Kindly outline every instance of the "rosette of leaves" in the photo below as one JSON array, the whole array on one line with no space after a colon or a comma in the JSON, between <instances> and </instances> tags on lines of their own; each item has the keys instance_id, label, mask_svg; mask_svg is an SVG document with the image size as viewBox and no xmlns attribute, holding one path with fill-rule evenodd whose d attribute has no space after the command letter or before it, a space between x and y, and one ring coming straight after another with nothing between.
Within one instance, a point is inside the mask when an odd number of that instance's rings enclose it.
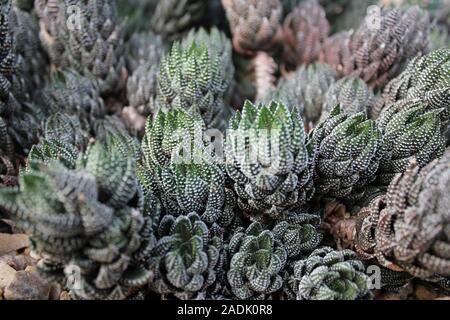
<instances>
[{"instance_id":1,"label":"rosette of leaves","mask_svg":"<svg viewBox=\"0 0 450 320\"><path fill-rule=\"evenodd\" d=\"M352 53L350 47L351 36L354 32L353 30L344 31L338 32L332 35L325 39L322 47L322 51L319 56L319 62L330 65L336 70L339 75L343 76L345 65L352 60Z\"/></svg>"},{"instance_id":2,"label":"rosette of leaves","mask_svg":"<svg viewBox=\"0 0 450 320\"><path fill-rule=\"evenodd\" d=\"M75 71L70 70L66 71L59 71L54 74L50 83L40 91L36 99L41 111L45 116L49 116L54 113L59 112L63 112L72 115L78 116L83 127L88 130L94 123L97 119L105 117L106 111L103 99L100 96L99 90L95 82L81 75Z\"/></svg>"},{"instance_id":3,"label":"rosette of leaves","mask_svg":"<svg viewBox=\"0 0 450 320\"><path fill-rule=\"evenodd\" d=\"M30 235L32 248L42 257L38 264L38 269L42 275L52 280L58 280L64 284L75 282L70 291L72 297L80 299L124 299L144 287L150 278L150 273L145 268L148 253L155 243L151 230L147 226L150 222L143 217L142 189L136 179L134 155L119 138L111 138L107 146L96 143L80 159L75 169L66 168L62 163L54 162L32 166L20 175L20 188L0 190L0 205L8 211L14 221Z\"/></svg>"},{"instance_id":4,"label":"rosette of leaves","mask_svg":"<svg viewBox=\"0 0 450 320\"><path fill-rule=\"evenodd\" d=\"M332 199L357 200L364 196L366 187L375 179L375 174L378 169L381 153L382 136L374 121L367 118L364 112L353 114L344 113L341 106L337 105L331 112L327 119L318 125L311 134L312 143L317 147L316 168L314 182L318 198Z\"/></svg>"},{"instance_id":5,"label":"rosette of leaves","mask_svg":"<svg viewBox=\"0 0 450 320\"><path fill-rule=\"evenodd\" d=\"M291 111L281 103L273 102L268 105L255 106L248 100L244 105L242 113L237 113L230 122L225 149L226 155L226 167L228 175L232 180L235 191L238 197L237 204L242 211L254 218L276 218L285 210L297 209L310 200L314 192L313 179L313 168L314 150L309 146L309 142L305 133L302 120L297 111Z\"/></svg>"},{"instance_id":6,"label":"rosette of leaves","mask_svg":"<svg viewBox=\"0 0 450 320\"><path fill-rule=\"evenodd\" d=\"M217 274L221 272L223 243L220 238L212 234L208 227L195 212L175 217L167 214L162 218L157 233L158 241L151 254L149 261L151 275L150 282L150 288L165 298L175 297L179 299L202 299L216 291L216 287L221 285L217 282Z\"/></svg>"},{"instance_id":7,"label":"rosette of leaves","mask_svg":"<svg viewBox=\"0 0 450 320\"><path fill-rule=\"evenodd\" d=\"M405 71L401 73L398 77L389 82L385 88L381 97L375 107L375 116L386 110L384 117L391 116L393 111L398 112L392 105L401 101L406 106L410 105L408 101L419 99L423 105L427 110L444 109L441 117L444 122L450 121L450 49L446 48L441 48L430 53L422 57L417 57L409 63Z\"/></svg>"},{"instance_id":8,"label":"rosette of leaves","mask_svg":"<svg viewBox=\"0 0 450 320\"><path fill-rule=\"evenodd\" d=\"M363 209L358 213L357 238L356 247L361 256L367 259L375 258L381 265L396 271L403 270L417 277L425 279L439 275L446 276L450 275L450 261L446 250L450 237L448 230L450 220L448 206L448 198L450 175L450 149L448 149L443 157L435 160L421 170L417 162L413 161L404 173L396 176L389 186L386 195L373 200L369 206Z\"/></svg>"},{"instance_id":9,"label":"rosette of leaves","mask_svg":"<svg viewBox=\"0 0 450 320\"><path fill-rule=\"evenodd\" d=\"M370 299L371 295L369 289L369 278L365 272L365 266L357 257L356 253L350 250L336 251L329 247L322 247L314 251L307 258L299 260L295 263L293 277L297 285L297 300L353 300Z\"/></svg>"},{"instance_id":10,"label":"rosette of leaves","mask_svg":"<svg viewBox=\"0 0 450 320\"><path fill-rule=\"evenodd\" d=\"M129 74L133 74L138 68L147 63L149 63L158 66L162 57L164 52L164 48L162 40L160 36L155 34L152 32L142 32L138 33L134 33L126 43L126 61L127 67Z\"/></svg>"},{"instance_id":11,"label":"rosette of leaves","mask_svg":"<svg viewBox=\"0 0 450 320\"><path fill-rule=\"evenodd\" d=\"M141 115L147 116L156 114L158 107L156 100L158 89L158 79L159 65L151 62L147 62L138 67L128 79L127 86L127 96L129 101L129 105L135 109Z\"/></svg>"},{"instance_id":12,"label":"rosette of leaves","mask_svg":"<svg viewBox=\"0 0 450 320\"><path fill-rule=\"evenodd\" d=\"M288 14L283 23L283 34L284 38L283 45L284 49L283 58L289 69L295 69L298 64L309 64L314 62L318 59L322 46L323 41L327 38L330 30L330 26L326 17L324 8L319 4L317 0L308 0L301 3L292 11Z\"/></svg>"},{"instance_id":13,"label":"rosette of leaves","mask_svg":"<svg viewBox=\"0 0 450 320\"><path fill-rule=\"evenodd\" d=\"M197 212L208 225L218 224L223 227L229 227L236 222L236 214L234 213L235 199L233 192L225 187L225 173L223 167L212 153L211 146L204 142L205 126L201 118L192 116L181 110L175 110L167 113L159 112L153 121L149 119L147 123L145 135L142 142L143 166L146 171L155 177L157 187L161 195L162 201L167 211L174 215L187 214L191 212ZM149 179L144 176L140 177L145 181Z\"/></svg>"},{"instance_id":14,"label":"rosette of leaves","mask_svg":"<svg viewBox=\"0 0 450 320\"><path fill-rule=\"evenodd\" d=\"M167 0L163 1L159 1L157 4L151 19L151 25L154 32L161 35L164 39L171 40L181 38L184 32L185 32L201 21L206 13L206 10L208 6L207 1L197 0Z\"/></svg>"},{"instance_id":15,"label":"rosette of leaves","mask_svg":"<svg viewBox=\"0 0 450 320\"><path fill-rule=\"evenodd\" d=\"M221 0L225 9L233 37L233 47L241 55L253 57L259 51L271 51L277 44L281 29L280 23L283 12L282 3L278 0L269 0L265 1L251 0Z\"/></svg>"},{"instance_id":16,"label":"rosette of leaves","mask_svg":"<svg viewBox=\"0 0 450 320\"><path fill-rule=\"evenodd\" d=\"M376 122L383 135L382 150L383 157L381 158L379 167L377 173L377 183L384 185L388 185L392 180L396 174L404 172L412 159L416 159L418 166L422 167L443 154L445 149L444 128L440 119L440 115L442 111L438 110L427 111L421 102L407 102L408 105L403 105L402 101L399 102L385 110Z\"/></svg>"},{"instance_id":17,"label":"rosette of leaves","mask_svg":"<svg viewBox=\"0 0 450 320\"><path fill-rule=\"evenodd\" d=\"M321 64L315 63L308 66L302 66L297 69L293 75L282 79L278 85L277 89L266 97L263 101L267 101L271 99L282 101L291 109L298 108L302 113L306 122L316 123L319 119L322 112L322 108L325 101L325 97L331 85L334 83L336 74L331 67Z\"/></svg>"},{"instance_id":18,"label":"rosette of leaves","mask_svg":"<svg viewBox=\"0 0 450 320\"><path fill-rule=\"evenodd\" d=\"M37 0L35 7L41 23L41 32L40 39L49 56L52 63L61 69L70 68L97 82L103 96L115 94L123 88L126 76L125 61L123 54L124 48L124 41L122 27L117 15L117 1L96 0L98 1L76 0L53 1Z\"/></svg>"},{"instance_id":19,"label":"rosette of leaves","mask_svg":"<svg viewBox=\"0 0 450 320\"><path fill-rule=\"evenodd\" d=\"M266 299L267 296L281 289L282 285L281 273L285 265L287 258L287 253L284 247L281 243L270 230L265 230L261 224L257 222L253 222L247 229L242 228L238 228L230 240L227 248L230 259L226 276L232 293L237 299L246 300L259 300Z\"/></svg>"},{"instance_id":20,"label":"rosette of leaves","mask_svg":"<svg viewBox=\"0 0 450 320\"><path fill-rule=\"evenodd\" d=\"M198 44L194 42L190 47L184 49L180 43L175 43L172 47L171 51L163 58L161 63L158 81L158 104L162 110L182 109L194 113L200 113L208 128L214 128L223 129L218 127L223 121L222 117L226 109L224 106L224 95L230 85L223 73L222 68L222 62L219 56L212 55L204 44Z\"/></svg>"},{"instance_id":21,"label":"rosette of leaves","mask_svg":"<svg viewBox=\"0 0 450 320\"><path fill-rule=\"evenodd\" d=\"M283 244L289 259L295 259L313 251L320 243L323 237L323 236L318 230L321 220L320 215L316 213L307 213L302 210L298 210L286 213L275 225L272 231L274 236Z\"/></svg>"},{"instance_id":22,"label":"rosette of leaves","mask_svg":"<svg viewBox=\"0 0 450 320\"><path fill-rule=\"evenodd\" d=\"M226 81L229 85L229 90L232 90L234 78L235 69L232 58L232 46L231 42L226 35L215 27L213 27L208 31L203 28L196 29L191 30L183 40L182 45L186 50L194 43L206 46L211 60L215 57L219 57L222 67L222 74L226 79ZM225 96L229 97L232 92L227 92Z\"/></svg>"},{"instance_id":23,"label":"rosette of leaves","mask_svg":"<svg viewBox=\"0 0 450 320\"><path fill-rule=\"evenodd\" d=\"M63 164L66 168L75 169L79 154L85 150L88 142L87 134L81 128L81 124L76 116L72 116L62 113L56 113L48 118L45 122L44 125L42 138L40 142L32 147L28 156L28 163L31 165L43 163L47 164L54 161L58 161Z\"/></svg>"},{"instance_id":24,"label":"rosette of leaves","mask_svg":"<svg viewBox=\"0 0 450 320\"><path fill-rule=\"evenodd\" d=\"M358 78L352 77L345 77L332 84L326 94L325 102L324 103L321 118L322 121L328 117L330 111L337 105L341 105L343 111L350 114L363 112L369 115L372 113L372 108L375 100L373 92L367 85L365 82Z\"/></svg>"}]
</instances>

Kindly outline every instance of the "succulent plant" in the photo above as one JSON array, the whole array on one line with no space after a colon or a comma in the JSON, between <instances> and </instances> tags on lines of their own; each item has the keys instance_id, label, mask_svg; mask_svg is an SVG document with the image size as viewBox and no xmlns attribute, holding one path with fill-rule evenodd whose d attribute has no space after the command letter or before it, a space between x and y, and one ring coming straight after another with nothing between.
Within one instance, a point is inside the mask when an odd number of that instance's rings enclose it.
<instances>
[{"instance_id":1,"label":"succulent plant","mask_svg":"<svg viewBox=\"0 0 450 320\"><path fill-rule=\"evenodd\" d=\"M344 113L341 106L337 105L331 112L328 118L314 129L311 134L312 143L317 147L316 168L314 182L317 198L351 200L356 200L364 196L367 187L375 178L381 156L380 149L382 141L382 136L373 120L368 119L364 112L353 114Z\"/></svg>"},{"instance_id":2,"label":"succulent plant","mask_svg":"<svg viewBox=\"0 0 450 320\"><path fill-rule=\"evenodd\" d=\"M32 147L28 156L28 162L30 166L36 163L48 163L56 160L63 164L67 169L75 169L80 152L85 151L88 143L88 134L82 130L80 122L76 116L72 116L62 113L57 113L47 118L43 127L43 134L40 142Z\"/></svg>"},{"instance_id":3,"label":"succulent plant","mask_svg":"<svg viewBox=\"0 0 450 320\"><path fill-rule=\"evenodd\" d=\"M404 72L388 83L375 107L375 116L377 116L386 109L384 117L391 116L392 111L399 112L392 105L396 103L401 103L405 106L411 105L408 101L419 99L427 110L444 109L441 115L442 120L446 122L450 121L450 49L446 48L441 48L430 53L422 57L418 57L411 61Z\"/></svg>"},{"instance_id":4,"label":"succulent plant","mask_svg":"<svg viewBox=\"0 0 450 320\"><path fill-rule=\"evenodd\" d=\"M283 57L286 64L289 69L295 69L297 65L304 64L309 64L315 62L318 58L322 48L322 44L327 37L330 30L330 26L326 18L324 8L315 0L308 0L299 4L292 12L287 15L283 25L283 33L284 39L283 44L284 48Z\"/></svg>"},{"instance_id":5,"label":"succulent plant","mask_svg":"<svg viewBox=\"0 0 450 320\"><path fill-rule=\"evenodd\" d=\"M308 66L302 66L290 76L282 79L278 85L277 89L266 97L263 101L267 102L271 99L280 100L291 109L299 109L304 117L307 123L315 123L319 120L325 100L325 96L329 89L335 80L335 72L328 66L314 63Z\"/></svg>"},{"instance_id":6,"label":"succulent plant","mask_svg":"<svg viewBox=\"0 0 450 320\"><path fill-rule=\"evenodd\" d=\"M325 102L324 102L322 110L321 121L327 118L331 110L338 104L342 107L343 111L350 114L362 112L366 113L367 115L371 115L375 99L373 91L367 86L365 82L358 78L352 77L344 77L331 85L326 94Z\"/></svg>"},{"instance_id":7,"label":"succulent plant","mask_svg":"<svg viewBox=\"0 0 450 320\"><path fill-rule=\"evenodd\" d=\"M384 111L377 121L378 127L383 134L382 151L382 156L377 173L377 183L383 185L388 185L392 180L396 174L404 172L412 159L416 159L418 166L423 167L433 160L441 156L444 152L446 142L444 136L444 127L440 118L440 110L434 110L427 111L421 102L412 102L405 106L400 101Z\"/></svg>"},{"instance_id":8,"label":"succulent plant","mask_svg":"<svg viewBox=\"0 0 450 320\"><path fill-rule=\"evenodd\" d=\"M127 62L127 66L130 73L127 84L127 97L129 102L129 106L133 108L141 115L147 116L155 114L158 109L156 98L158 87L157 79L160 66L160 61L163 54L163 47L161 37L149 32L145 33L137 33L133 34L127 44L127 49L128 55Z\"/></svg>"},{"instance_id":9,"label":"succulent plant","mask_svg":"<svg viewBox=\"0 0 450 320\"><path fill-rule=\"evenodd\" d=\"M14 166L11 162L9 158L5 156L0 152L0 188L5 187L12 187L17 185L18 181L16 175L16 170Z\"/></svg>"},{"instance_id":10,"label":"succulent plant","mask_svg":"<svg viewBox=\"0 0 450 320\"><path fill-rule=\"evenodd\" d=\"M107 147L96 142L78 162L76 169L69 169L59 162L37 165L22 173L20 177L20 188L0 190L0 203L17 223L30 234L32 248L44 258L38 263L38 270L45 276L52 280L58 279L65 285L67 280L76 279L70 291L74 298L87 299L124 299L146 285L150 275L142 266L155 241L147 226L149 222L142 215L142 190L135 177L135 156L128 150L125 158L123 150L128 149L116 138L112 139Z\"/></svg>"},{"instance_id":11,"label":"succulent plant","mask_svg":"<svg viewBox=\"0 0 450 320\"><path fill-rule=\"evenodd\" d=\"M176 217L166 214L162 219L157 232L158 241L152 251L149 261L151 275L150 282L150 288L165 298L175 297L181 299L204 299L206 295L216 291L217 281L217 275L221 270L223 261L221 256L223 248L222 240L211 233L207 226L195 212Z\"/></svg>"},{"instance_id":12,"label":"succulent plant","mask_svg":"<svg viewBox=\"0 0 450 320\"><path fill-rule=\"evenodd\" d=\"M153 65L158 66L162 57L164 52L164 48L162 40L160 36L155 34L152 32L142 32L138 33L133 33L130 38L126 43L126 62L129 73L131 75L141 66L148 63Z\"/></svg>"},{"instance_id":13,"label":"succulent plant","mask_svg":"<svg viewBox=\"0 0 450 320\"><path fill-rule=\"evenodd\" d=\"M315 213L306 213L301 210L297 210L292 212L289 212L282 218L276 224L272 231L275 238L279 240L283 245L289 259L294 259L311 252L319 245L323 237L323 235L318 231L318 227L321 222L321 219L319 215Z\"/></svg>"},{"instance_id":14,"label":"succulent plant","mask_svg":"<svg viewBox=\"0 0 450 320\"><path fill-rule=\"evenodd\" d=\"M370 299L371 295L369 289L369 278L365 273L365 269L364 265L357 257L356 253L350 250L336 251L329 247L322 247L314 251L307 258L299 260L295 263L292 282L297 286L297 300L351 300Z\"/></svg>"},{"instance_id":15,"label":"succulent plant","mask_svg":"<svg viewBox=\"0 0 450 320\"><path fill-rule=\"evenodd\" d=\"M162 110L171 110L179 108L194 113L200 113L208 128L223 129L223 117L227 110L224 104L224 95L228 88L229 84L222 70L222 62L219 56L214 56L205 45L194 43L188 48L184 49L180 43L176 43L172 46L172 50L162 59L158 81L158 93L157 98L158 104Z\"/></svg>"},{"instance_id":16,"label":"succulent plant","mask_svg":"<svg viewBox=\"0 0 450 320\"><path fill-rule=\"evenodd\" d=\"M322 47L322 51L319 55L319 63L327 64L331 66L336 70L339 75L344 75L344 69L348 63L352 60L352 52L350 46L351 38L354 32L353 30L344 31L338 32L332 35L325 39Z\"/></svg>"},{"instance_id":17,"label":"succulent plant","mask_svg":"<svg viewBox=\"0 0 450 320\"><path fill-rule=\"evenodd\" d=\"M201 21L206 13L207 5L207 1L197 0L167 0L163 1L159 1L154 11L151 21L152 28L155 33L160 34L164 39L172 40L181 37L183 33Z\"/></svg>"},{"instance_id":18,"label":"succulent plant","mask_svg":"<svg viewBox=\"0 0 450 320\"><path fill-rule=\"evenodd\" d=\"M127 87L127 94L130 106L134 108L140 115L149 116L157 113L158 107L156 100L158 84L157 79L159 70L158 65L150 63L145 63L145 64L136 69L132 75L128 78Z\"/></svg>"},{"instance_id":19,"label":"succulent plant","mask_svg":"<svg viewBox=\"0 0 450 320\"><path fill-rule=\"evenodd\" d=\"M303 122L296 110L290 111L282 103L274 102L268 105L262 105L256 106L248 101L244 105L242 113L237 113L230 122L225 149L226 155L226 168L229 176L233 181L235 191L238 197L238 205L241 210L255 218L276 218L286 210L297 209L310 200L314 192L313 181L313 161L314 153L309 146L303 126Z\"/></svg>"},{"instance_id":20,"label":"succulent plant","mask_svg":"<svg viewBox=\"0 0 450 320\"><path fill-rule=\"evenodd\" d=\"M287 260L287 253L284 247L270 230L265 230L259 222L254 222L246 229L242 228L238 228L232 237L227 247L228 253L231 258L229 264L226 276L233 295L238 299L249 299L253 300L258 299L264 299L269 295L279 290L282 286L281 272Z\"/></svg>"},{"instance_id":21,"label":"succulent plant","mask_svg":"<svg viewBox=\"0 0 450 320\"><path fill-rule=\"evenodd\" d=\"M172 215L188 214L195 211L210 226L216 223L222 227L228 227L235 223L236 214L234 213L235 199L233 192L225 187L225 172L218 158L211 154L210 146L204 142L205 134L205 125L199 116L194 117L181 110L175 110L167 113L159 112L154 120L148 120L145 135L142 142L143 164L144 169L154 176L158 190L160 191L163 204ZM140 177L147 181L148 178L144 175Z\"/></svg>"},{"instance_id":22,"label":"succulent plant","mask_svg":"<svg viewBox=\"0 0 450 320\"><path fill-rule=\"evenodd\" d=\"M21 103L27 102L31 102L36 90L42 88L45 82L46 78L48 62L40 43L39 38L39 25L37 17L33 14L23 10L18 7L19 3L15 2L16 5L13 6L11 11L10 20L12 35L15 41L15 50L17 66L15 96L19 99Z\"/></svg>"},{"instance_id":23,"label":"succulent plant","mask_svg":"<svg viewBox=\"0 0 450 320\"><path fill-rule=\"evenodd\" d=\"M357 240L356 247L359 253L364 258L369 259L376 258L380 264L393 270L404 270L417 277L428 278L437 275L449 276L450 262L446 249L450 238L448 230L449 222L448 199L450 172L450 148L445 154L441 159L436 159L421 170L416 161L412 161L407 170L402 174L397 175L391 183L385 196L374 199L368 207L362 209L358 214Z\"/></svg>"},{"instance_id":24,"label":"succulent plant","mask_svg":"<svg viewBox=\"0 0 450 320\"><path fill-rule=\"evenodd\" d=\"M280 22L282 17L282 3L278 0L259 1L257 0L222 0L230 26L233 37L233 47L241 55L253 57L259 51L271 51L277 44L281 28Z\"/></svg>"},{"instance_id":25,"label":"succulent plant","mask_svg":"<svg viewBox=\"0 0 450 320\"><path fill-rule=\"evenodd\" d=\"M0 74L1 78L0 91L0 115L2 115L6 112L11 113L11 107L13 106L10 100L15 99L12 95L13 81L13 77L17 61L16 61L14 40L11 34L10 18L11 6L11 1L2 1L0 4L0 26L1 30L0 43L0 65L1 69Z\"/></svg>"},{"instance_id":26,"label":"succulent plant","mask_svg":"<svg viewBox=\"0 0 450 320\"><path fill-rule=\"evenodd\" d=\"M219 31L216 27L212 27L209 31L203 28L195 29L191 30L182 41L182 46L187 50L194 43L206 46L211 59L214 57L219 57L222 65L222 74L229 86L229 90L231 90L234 79L235 68L233 64L232 55L232 46L231 42L223 32ZM229 97L232 93L228 92L224 96Z\"/></svg>"},{"instance_id":27,"label":"succulent plant","mask_svg":"<svg viewBox=\"0 0 450 320\"><path fill-rule=\"evenodd\" d=\"M59 68L70 68L97 82L102 95L117 94L125 85L126 72L125 67L125 60L123 56L124 42L122 27L117 16L117 1L98 0L94 2L85 0L81 1L73 0L56 1L38 0L35 7L41 23L41 41L49 56L52 63Z\"/></svg>"},{"instance_id":28,"label":"succulent plant","mask_svg":"<svg viewBox=\"0 0 450 320\"><path fill-rule=\"evenodd\" d=\"M106 114L106 111L103 99L100 97L99 90L95 82L83 76L76 72L72 71L61 71L57 72L53 75L52 80L48 85L39 92L39 96L36 98L44 115L48 116L56 112L62 111L69 114L78 116L82 125L87 129L99 118L103 118Z\"/></svg>"},{"instance_id":29,"label":"succulent plant","mask_svg":"<svg viewBox=\"0 0 450 320\"><path fill-rule=\"evenodd\" d=\"M133 36L136 32L140 32L147 31L151 28L151 22L149 18L149 14L154 12L159 0L118 0L117 3L118 9L118 13L125 22L125 30L128 35Z\"/></svg>"},{"instance_id":30,"label":"succulent plant","mask_svg":"<svg viewBox=\"0 0 450 320\"><path fill-rule=\"evenodd\" d=\"M373 7L375 12L370 11L358 29L354 32L344 32L336 35L324 44L324 52L321 61L331 63L341 75L349 75L359 77L367 83L371 88L380 89L390 80L399 74L402 66L418 54L422 54L426 52L429 42L428 36L430 25L428 14L418 7L412 7L405 10L396 9L388 10L381 8Z\"/></svg>"}]
</instances>

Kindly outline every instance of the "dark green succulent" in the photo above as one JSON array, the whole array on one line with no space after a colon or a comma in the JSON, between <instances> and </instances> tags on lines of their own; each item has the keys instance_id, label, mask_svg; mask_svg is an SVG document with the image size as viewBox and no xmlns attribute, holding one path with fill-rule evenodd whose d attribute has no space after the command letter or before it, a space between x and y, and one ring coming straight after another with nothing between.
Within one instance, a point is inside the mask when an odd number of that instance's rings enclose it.
<instances>
[{"instance_id":1,"label":"dark green succulent","mask_svg":"<svg viewBox=\"0 0 450 320\"><path fill-rule=\"evenodd\" d=\"M394 79L386 86L382 95L375 107L375 117L384 112L383 118L389 117L398 112L398 107L400 103L405 107L411 106L413 101L421 103L426 110L431 110L442 109L441 118L444 122L450 122L450 49L446 48L441 48L430 53L422 57L418 57L411 61L404 72ZM394 107L395 103L398 106Z\"/></svg>"},{"instance_id":2,"label":"dark green succulent","mask_svg":"<svg viewBox=\"0 0 450 320\"><path fill-rule=\"evenodd\" d=\"M235 191L238 197L238 207L253 218L277 218L286 210L296 209L304 205L312 196L314 192L313 180L313 163L314 151L310 149L301 118L297 110L289 111L287 107L281 103L273 102L268 105L255 106L249 100L244 105L242 113L237 113L230 122L230 128L227 132L226 150L226 167L228 175L233 181Z\"/></svg>"},{"instance_id":3,"label":"dark green succulent","mask_svg":"<svg viewBox=\"0 0 450 320\"><path fill-rule=\"evenodd\" d=\"M321 222L321 219L319 215L314 213L313 214L301 212L301 210L286 213L275 226L272 231L274 235L283 245L287 253L288 259L294 259L311 252L319 245L324 235L318 232L318 227Z\"/></svg>"},{"instance_id":4,"label":"dark green succulent","mask_svg":"<svg viewBox=\"0 0 450 320\"><path fill-rule=\"evenodd\" d=\"M384 185L388 185L392 180L396 174L404 172L408 167L411 160L415 159L421 168L433 160L440 157L444 153L446 142L444 138L444 127L440 118L442 111L438 110L425 111L427 109L421 102L411 103L407 102L406 107L401 101L387 109L382 113L377 121L378 127L383 134L382 151L382 156L377 173L377 183Z\"/></svg>"},{"instance_id":5,"label":"dark green succulent","mask_svg":"<svg viewBox=\"0 0 450 320\"><path fill-rule=\"evenodd\" d=\"M282 286L281 272L285 265L287 258L287 253L283 245L270 230L264 230L263 226L257 222L253 222L246 230L243 228L238 228L229 243L227 248L230 259L227 274L228 283L234 296L238 299L265 299L271 294L279 290Z\"/></svg>"},{"instance_id":6,"label":"dark green succulent","mask_svg":"<svg viewBox=\"0 0 450 320\"><path fill-rule=\"evenodd\" d=\"M207 1L197 0L167 0L163 1L159 1L151 19L151 24L153 31L160 35L164 38L170 40L180 38L182 34L199 22L201 21L206 13L207 5Z\"/></svg>"},{"instance_id":7,"label":"dark green succulent","mask_svg":"<svg viewBox=\"0 0 450 320\"><path fill-rule=\"evenodd\" d=\"M293 276L297 289L297 300L352 300L369 299L371 296L369 289L369 278L365 273L365 268L363 263L358 259L356 254L350 250L336 251L329 247L323 247L312 252L310 256L295 263Z\"/></svg>"},{"instance_id":8,"label":"dark green succulent","mask_svg":"<svg viewBox=\"0 0 450 320\"><path fill-rule=\"evenodd\" d=\"M102 95L107 96L117 94L125 85L126 72L125 67L125 60L123 55L124 47L124 40L122 26L117 15L117 1L98 0L94 2L86 0L64 0L55 4L54 1L37 1L35 7L41 23L41 41L53 64L61 69L70 68L98 83Z\"/></svg>"},{"instance_id":9,"label":"dark green succulent","mask_svg":"<svg viewBox=\"0 0 450 320\"><path fill-rule=\"evenodd\" d=\"M157 232L158 241L151 254L149 261L151 275L150 282L150 288L165 298L175 297L179 299L204 299L206 295L214 292L221 283L217 283L218 274L222 268L222 251L223 247L222 240L212 232L196 213L175 217L167 214L162 219Z\"/></svg>"},{"instance_id":10,"label":"dark green succulent","mask_svg":"<svg viewBox=\"0 0 450 320\"><path fill-rule=\"evenodd\" d=\"M378 169L381 153L382 136L374 121L367 119L365 113L348 114L344 112L339 104L331 112L327 119L318 125L311 134L312 143L318 148L316 160L316 166L314 183L316 188L317 196L331 199L356 200L364 196L366 187L375 179L375 174Z\"/></svg>"},{"instance_id":11,"label":"dark green succulent","mask_svg":"<svg viewBox=\"0 0 450 320\"><path fill-rule=\"evenodd\" d=\"M164 205L169 212L174 215L185 214L196 211L208 225L216 223L226 228L234 223L236 214L234 213L235 199L233 192L225 187L225 173L220 159L211 153L210 145L205 142L205 126L200 116L194 117L181 110L176 110L168 113L159 112L154 120L148 120L145 135L142 142L143 162L143 169L154 177ZM142 175L143 181L148 179L146 175Z\"/></svg>"}]
</instances>

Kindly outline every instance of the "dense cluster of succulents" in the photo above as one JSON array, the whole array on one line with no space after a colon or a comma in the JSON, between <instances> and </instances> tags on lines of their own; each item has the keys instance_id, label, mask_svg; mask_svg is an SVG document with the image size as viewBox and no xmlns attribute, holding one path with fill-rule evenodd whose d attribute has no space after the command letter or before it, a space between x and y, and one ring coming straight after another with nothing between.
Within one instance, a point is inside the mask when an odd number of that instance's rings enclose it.
<instances>
[{"instance_id":1,"label":"dense cluster of succulents","mask_svg":"<svg viewBox=\"0 0 450 320\"><path fill-rule=\"evenodd\" d=\"M78 276L77 282L71 292L75 298L98 299L124 298L145 286L151 273L137 262L145 259L145 255L154 244L154 240L147 226L148 222L142 214L143 194L135 175L136 159L129 149L127 157L121 150L129 148L112 138L110 144L107 148L99 143L94 145L78 161L75 169L66 168L61 162L50 162L46 165L34 163L20 178L20 188L13 190L1 190L0 197L2 206L8 208L20 226L29 232L33 249L43 257L38 266L42 273L52 279L58 280L63 283L72 276Z\"/></svg>"},{"instance_id":2,"label":"dense cluster of succulents","mask_svg":"<svg viewBox=\"0 0 450 320\"><path fill-rule=\"evenodd\" d=\"M449 230L450 158L450 64L448 11L443 0L419 6L416 0L382 1L383 6L372 6L378 0L207 0L95 0L0 0L0 228L4 231L2 219L7 219L9 234L22 229L30 238L30 255L37 260L37 270L48 282L55 282L74 299L222 299L347 300L370 299L388 291L403 291L419 281L443 292L450 292ZM380 270L380 286L374 292L369 263Z\"/></svg>"},{"instance_id":3,"label":"dense cluster of succulents","mask_svg":"<svg viewBox=\"0 0 450 320\"><path fill-rule=\"evenodd\" d=\"M400 73L403 64L407 62L419 54L426 52L429 42L428 34L430 26L429 15L418 7L412 7L405 10L396 9L388 10L374 6L375 13L369 12L359 28L353 32L343 31L332 36L325 44L322 60L333 65L340 74L361 77L370 87L378 89L383 87L388 81Z\"/></svg>"}]
</instances>

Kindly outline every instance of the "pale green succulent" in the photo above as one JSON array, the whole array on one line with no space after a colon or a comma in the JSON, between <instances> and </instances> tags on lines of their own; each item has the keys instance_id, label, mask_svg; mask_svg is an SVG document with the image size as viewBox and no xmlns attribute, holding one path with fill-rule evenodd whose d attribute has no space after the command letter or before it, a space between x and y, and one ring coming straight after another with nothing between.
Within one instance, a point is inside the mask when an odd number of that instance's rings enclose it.
<instances>
[{"instance_id":1,"label":"pale green succulent","mask_svg":"<svg viewBox=\"0 0 450 320\"><path fill-rule=\"evenodd\" d=\"M165 110L182 109L192 113L200 113L208 128L223 129L223 120L224 114L227 110L224 103L224 96L228 89L229 85L227 79L223 73L221 57L212 55L204 44L193 42L190 47L184 49L180 43L175 43L172 47L171 51L162 59L158 81L158 90L157 99L160 109Z\"/></svg>"},{"instance_id":2,"label":"pale green succulent","mask_svg":"<svg viewBox=\"0 0 450 320\"><path fill-rule=\"evenodd\" d=\"M152 223L143 214L143 197L142 188L136 179L134 154L129 149L125 157L123 151L128 148L119 138L111 138L108 147L96 142L79 160L75 169L69 169L57 161L33 165L20 175L20 188L12 189L4 189L0 191L0 205L7 210L14 221L30 234L32 248L43 257L38 264L38 269L47 279L60 281L63 286L68 285L67 281L75 281L74 286L69 288L72 297L80 299L123 299L135 293L146 285L151 275L144 267L148 258L147 254L154 245L155 240L147 225Z\"/></svg>"}]
</instances>

